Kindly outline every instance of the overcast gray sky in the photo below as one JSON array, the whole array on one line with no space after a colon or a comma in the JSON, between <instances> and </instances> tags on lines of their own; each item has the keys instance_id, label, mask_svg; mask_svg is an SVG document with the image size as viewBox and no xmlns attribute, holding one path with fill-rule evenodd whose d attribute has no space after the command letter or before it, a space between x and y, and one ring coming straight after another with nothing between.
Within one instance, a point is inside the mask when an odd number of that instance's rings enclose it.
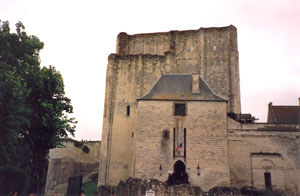
<instances>
[{"instance_id":1,"label":"overcast gray sky","mask_svg":"<svg viewBox=\"0 0 300 196\"><path fill-rule=\"evenodd\" d=\"M112 0L108 1L88 0L0 0L0 20L9 20L12 30L14 24L18 21L22 21L28 33L39 37L46 44L41 53L42 66L55 66L62 74L64 78L66 94L72 101L74 108L74 116L78 121L76 135L76 139L101 140L102 116L104 100L106 67L108 54L115 52L116 38L119 32L126 32L130 34L195 29L202 27L218 27L233 24L238 28L238 39L240 70L242 113L251 113L262 121L266 121L267 113L267 104L272 101L274 105L298 105L298 99L300 92L300 0L188 0L184 1L170 0L153 0L149 1L137 0Z\"/></svg>"}]
</instances>

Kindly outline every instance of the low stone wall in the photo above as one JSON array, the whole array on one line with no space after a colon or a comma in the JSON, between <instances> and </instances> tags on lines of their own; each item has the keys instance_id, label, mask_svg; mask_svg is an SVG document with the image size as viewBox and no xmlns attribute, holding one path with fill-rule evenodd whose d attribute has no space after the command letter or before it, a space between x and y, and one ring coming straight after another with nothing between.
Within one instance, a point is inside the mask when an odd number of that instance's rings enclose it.
<instances>
[{"instance_id":1,"label":"low stone wall","mask_svg":"<svg viewBox=\"0 0 300 196\"><path fill-rule=\"evenodd\" d=\"M153 179L149 180L145 180L129 178L126 182L121 181L117 186L100 186L98 190L98 196L112 196L115 192L117 196L141 196L146 195L146 191L150 190L155 192L155 196L213 196L211 195L218 196L227 196L231 195L238 196L243 196L238 189L230 187L217 187L212 189L208 192L203 192L200 187L194 186L189 185L191 184L185 184L170 186L163 182Z\"/></svg>"},{"instance_id":2,"label":"low stone wall","mask_svg":"<svg viewBox=\"0 0 300 196\"><path fill-rule=\"evenodd\" d=\"M117 196L137 196L146 195L146 191L147 191L151 190L155 192L155 196L162 196L179 195L183 196L188 195L204 195L201 193L203 193L200 187L194 187L187 184L180 185L174 186L168 186L167 184L157 180L152 179L150 180L145 180L129 178L126 182L121 181L118 185L119 186L100 186L98 190L98 196L110 196L114 194L115 192Z\"/></svg>"},{"instance_id":3,"label":"low stone wall","mask_svg":"<svg viewBox=\"0 0 300 196\"><path fill-rule=\"evenodd\" d=\"M165 183L158 180L153 179L149 180L145 180L133 178L129 178L126 182L121 181L117 186L100 186L98 190L98 196L145 196L147 191L151 190L151 191L155 192L155 196L298 196L297 194L285 193L276 191L272 192L267 191L263 190L258 190L250 186L246 186L240 189L233 187L215 187L209 190L209 192L203 192L201 188L196 186L191 186L190 184L186 184L176 185L170 186Z\"/></svg>"}]
</instances>

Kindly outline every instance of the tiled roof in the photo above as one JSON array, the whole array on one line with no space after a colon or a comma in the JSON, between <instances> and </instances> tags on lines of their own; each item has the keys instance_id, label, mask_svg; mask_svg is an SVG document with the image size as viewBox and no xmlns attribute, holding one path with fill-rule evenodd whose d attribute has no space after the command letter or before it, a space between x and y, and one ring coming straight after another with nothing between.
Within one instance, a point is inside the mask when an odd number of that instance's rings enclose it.
<instances>
[{"instance_id":1,"label":"tiled roof","mask_svg":"<svg viewBox=\"0 0 300 196\"><path fill-rule=\"evenodd\" d=\"M275 123L279 123L294 124L300 124L300 106L272 106L273 113L275 118Z\"/></svg>"},{"instance_id":2,"label":"tiled roof","mask_svg":"<svg viewBox=\"0 0 300 196\"><path fill-rule=\"evenodd\" d=\"M140 100L179 100L202 101L226 101L225 99L215 94L213 91L203 79L201 76L198 76L198 83L200 92L196 93L193 92L193 76L185 74L166 74L168 75L163 75L158 79L150 90L143 96L137 99Z\"/></svg>"}]
</instances>

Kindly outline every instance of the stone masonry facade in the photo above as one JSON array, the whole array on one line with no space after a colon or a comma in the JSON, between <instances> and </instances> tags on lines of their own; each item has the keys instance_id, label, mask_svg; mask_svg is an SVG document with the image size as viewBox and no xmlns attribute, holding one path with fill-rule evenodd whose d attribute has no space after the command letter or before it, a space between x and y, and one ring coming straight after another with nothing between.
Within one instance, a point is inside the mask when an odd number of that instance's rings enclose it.
<instances>
[{"instance_id":1,"label":"stone masonry facade","mask_svg":"<svg viewBox=\"0 0 300 196\"><path fill-rule=\"evenodd\" d=\"M170 181L178 168L185 171L181 175L187 176L191 185L199 186L205 191L215 186L235 186L239 188L246 186L254 186L260 189L284 190L290 193L298 194L300 185L299 151L300 147L299 136L299 123L283 122L279 124L274 122L262 123L255 123L255 116L241 114L239 67L237 41L237 29L232 25L227 27L215 28L202 28L195 30L129 35L125 33L118 34L116 53L110 55L108 59L101 148L98 185L117 185L121 180L126 181L129 177L147 179L157 179L163 181ZM183 106L184 114L178 115L173 111Z\"/></svg>"},{"instance_id":2,"label":"stone masonry facade","mask_svg":"<svg viewBox=\"0 0 300 196\"><path fill-rule=\"evenodd\" d=\"M191 102L187 103L187 115L184 117L173 117L173 103L164 101L139 101L138 106L137 130L136 137L136 153L135 177L145 179L152 178L164 181L168 180L168 171L173 171L174 163L179 159L185 161L189 182L195 185L200 186L206 190L214 186L226 186L230 185L229 178L228 151L226 120L226 102L213 103L209 102ZM173 157L173 136L171 133L169 139L164 139L162 135L163 130L171 130L178 125L186 128L187 134L186 159L181 157ZM200 165L200 171L201 175L197 176L197 166ZM163 168L160 175L159 169L160 164Z\"/></svg>"},{"instance_id":3,"label":"stone masonry facade","mask_svg":"<svg viewBox=\"0 0 300 196\"><path fill-rule=\"evenodd\" d=\"M137 127L137 99L147 93L159 77L164 74L175 73L179 74L184 73L197 74L201 75L214 92L230 101L226 104L227 112L240 113L239 69L238 64L237 35L236 28L232 26L221 28L202 28L198 30L186 31L173 31L165 33L140 34L131 36L124 33L119 33L117 44L117 53L109 56L108 60L106 86L104 113L103 118L102 141L99 176L99 185L104 184L116 184L121 180L125 180L129 177L134 176L136 133ZM126 115L126 108L130 106L130 116Z\"/></svg>"},{"instance_id":4,"label":"stone masonry facade","mask_svg":"<svg viewBox=\"0 0 300 196\"><path fill-rule=\"evenodd\" d=\"M300 142L299 125L285 124L280 124L258 123L244 125L229 119L228 139L229 145L229 159L231 184L237 187L249 186L250 185L260 189L265 189L265 184L264 173L270 173L272 177L272 189L284 190L290 194L288 195L299 195L300 181Z\"/></svg>"},{"instance_id":5,"label":"stone masonry facade","mask_svg":"<svg viewBox=\"0 0 300 196\"><path fill-rule=\"evenodd\" d=\"M255 118L249 114L241 114L239 68L237 36L237 30L233 25L225 27L217 28L202 28L195 30L129 35L125 33L119 33L117 41L116 53L108 56L101 148L95 145L101 157L93 161L99 161L98 178L99 195L110 195L115 188L120 195L135 195L144 194L148 186L146 181L158 183L163 188L158 190L157 195L180 195L182 191L187 195L199 195L210 190L231 190L228 186L243 190L254 187L262 191L284 191L288 196L300 195L300 106L274 106L270 102L268 122L264 123L255 123ZM50 159L49 171L54 170L51 161L56 156L50 154ZM50 171L48 179L54 178ZM135 178L143 179L136 183ZM176 189L182 186L186 189Z\"/></svg>"},{"instance_id":6,"label":"stone masonry facade","mask_svg":"<svg viewBox=\"0 0 300 196\"><path fill-rule=\"evenodd\" d=\"M82 185L97 178L98 174L99 163L101 143L100 141L91 141L81 142L74 140L67 140L63 143L64 147L60 148L51 149L47 176L45 191L45 196L52 196L55 192L59 196L63 196L67 194L68 184L70 177L82 176ZM87 146L89 150L88 152L84 152L82 149L83 146Z\"/></svg>"}]
</instances>

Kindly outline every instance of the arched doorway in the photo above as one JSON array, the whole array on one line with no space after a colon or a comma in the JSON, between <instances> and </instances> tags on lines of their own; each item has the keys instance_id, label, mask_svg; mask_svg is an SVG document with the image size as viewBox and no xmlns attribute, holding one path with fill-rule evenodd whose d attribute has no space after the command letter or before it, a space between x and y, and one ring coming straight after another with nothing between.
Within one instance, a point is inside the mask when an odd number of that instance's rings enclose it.
<instances>
[{"instance_id":1,"label":"arched doorway","mask_svg":"<svg viewBox=\"0 0 300 196\"><path fill-rule=\"evenodd\" d=\"M185 164L180 160L178 160L174 165L174 173L178 175L179 176L183 176L183 175L185 172Z\"/></svg>"},{"instance_id":2,"label":"arched doorway","mask_svg":"<svg viewBox=\"0 0 300 196\"><path fill-rule=\"evenodd\" d=\"M174 173L170 175L169 176L167 183L170 185L181 184L188 183L188 176L185 169L185 164L180 160L178 160L174 165Z\"/></svg>"}]
</instances>

